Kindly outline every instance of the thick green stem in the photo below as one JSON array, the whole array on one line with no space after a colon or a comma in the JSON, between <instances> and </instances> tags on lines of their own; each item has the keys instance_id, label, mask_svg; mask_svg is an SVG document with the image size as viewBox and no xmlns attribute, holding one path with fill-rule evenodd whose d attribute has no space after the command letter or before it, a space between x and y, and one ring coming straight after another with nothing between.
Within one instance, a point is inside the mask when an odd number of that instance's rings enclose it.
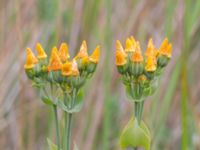
<instances>
[{"instance_id":1,"label":"thick green stem","mask_svg":"<svg viewBox=\"0 0 200 150\"><path fill-rule=\"evenodd\" d=\"M66 132L67 136L67 140L66 138L67 142L66 140L66 147L67 145L66 150L70 150L70 144L71 134L71 130L72 118L72 114L71 113L67 113L67 134Z\"/></svg>"},{"instance_id":2,"label":"thick green stem","mask_svg":"<svg viewBox=\"0 0 200 150\"><path fill-rule=\"evenodd\" d=\"M63 140L64 150L70 150L70 144L71 134L72 118L72 113L65 112L64 115L65 121L65 125L64 138ZM71 99L67 101L67 96L66 94L68 93L65 93L65 105L69 107L70 108L72 108L76 99L76 95L77 93L76 89L73 89L72 94L72 99Z\"/></svg>"},{"instance_id":3,"label":"thick green stem","mask_svg":"<svg viewBox=\"0 0 200 150\"><path fill-rule=\"evenodd\" d=\"M137 119L139 124L140 124L142 116L143 111L144 101L140 101L142 102L135 102L135 107L134 112L135 110L135 116Z\"/></svg>"},{"instance_id":4,"label":"thick green stem","mask_svg":"<svg viewBox=\"0 0 200 150\"><path fill-rule=\"evenodd\" d=\"M55 122L56 128L56 132L57 142L58 150L61 150L60 135L59 124L58 120L57 107L56 105L53 105L54 112Z\"/></svg>"}]
</instances>

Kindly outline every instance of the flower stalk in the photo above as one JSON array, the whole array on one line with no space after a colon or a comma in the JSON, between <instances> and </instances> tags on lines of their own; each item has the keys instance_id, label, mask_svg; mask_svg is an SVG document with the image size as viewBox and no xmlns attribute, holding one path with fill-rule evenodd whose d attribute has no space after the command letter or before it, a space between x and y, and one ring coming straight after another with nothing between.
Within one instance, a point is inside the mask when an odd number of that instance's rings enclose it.
<instances>
[{"instance_id":1,"label":"flower stalk","mask_svg":"<svg viewBox=\"0 0 200 150\"><path fill-rule=\"evenodd\" d=\"M54 149L56 146L58 150L70 150L72 125L72 118L73 114L78 112L82 109L83 101L82 88L85 83L94 73L97 65L99 61L100 53L100 46L97 46L92 54L88 56L86 41L83 41L80 50L76 56L70 60L70 57L68 49L68 45L63 42L58 50L55 46L52 49L49 59L45 51L42 47L40 43L36 43L36 49L38 54L36 57L30 48L27 48L26 51L27 56L24 67L26 73L28 77L33 83L34 86L42 91L41 98L43 102L47 105L52 106L54 113L56 133L56 145L48 139L49 149ZM61 138L60 132L61 124L60 126L61 121L58 116L58 110L61 110L61 112L64 116L64 134Z\"/></svg>"},{"instance_id":2,"label":"flower stalk","mask_svg":"<svg viewBox=\"0 0 200 150\"><path fill-rule=\"evenodd\" d=\"M120 139L121 147L124 148L132 148L135 150L139 147L143 147L146 150L150 150L151 136L149 130L142 120L142 115L144 107L145 98L153 94L155 91L158 85L157 83L160 75L161 75L162 71L169 61L171 57L172 44L169 43L168 39L165 39L157 51L155 47L152 39L149 40L145 54L143 57L139 41L136 41L134 37L129 37L131 38L127 38L124 49L119 41L116 41L116 61L115 61L118 71L121 75L121 78L125 86L127 94L130 96L131 100L134 104L134 115L128 123L124 129L121 135Z\"/></svg>"}]
</instances>

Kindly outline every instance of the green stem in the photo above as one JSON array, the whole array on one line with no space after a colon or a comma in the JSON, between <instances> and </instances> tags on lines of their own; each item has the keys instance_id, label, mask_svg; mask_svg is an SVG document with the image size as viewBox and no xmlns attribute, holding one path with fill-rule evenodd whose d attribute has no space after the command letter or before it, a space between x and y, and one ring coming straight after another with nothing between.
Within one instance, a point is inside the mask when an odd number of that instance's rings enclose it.
<instances>
[{"instance_id":1,"label":"green stem","mask_svg":"<svg viewBox=\"0 0 200 150\"><path fill-rule=\"evenodd\" d=\"M67 113L67 127L66 125L67 129L67 134L66 132L67 136L67 137L66 141L67 139L66 143L66 147L67 145L66 150L70 150L70 145L71 133L71 129L72 117L72 113Z\"/></svg>"},{"instance_id":2,"label":"green stem","mask_svg":"<svg viewBox=\"0 0 200 150\"><path fill-rule=\"evenodd\" d=\"M134 113L135 111L135 116L137 119L139 124L140 124L142 116L144 104L144 101L140 101L142 102L135 102L135 106Z\"/></svg>"},{"instance_id":3,"label":"green stem","mask_svg":"<svg viewBox=\"0 0 200 150\"><path fill-rule=\"evenodd\" d=\"M54 113L55 120L56 130L57 142L58 150L61 150L60 139L60 135L59 126L58 117L57 110L57 106L55 105L53 105Z\"/></svg>"}]
</instances>

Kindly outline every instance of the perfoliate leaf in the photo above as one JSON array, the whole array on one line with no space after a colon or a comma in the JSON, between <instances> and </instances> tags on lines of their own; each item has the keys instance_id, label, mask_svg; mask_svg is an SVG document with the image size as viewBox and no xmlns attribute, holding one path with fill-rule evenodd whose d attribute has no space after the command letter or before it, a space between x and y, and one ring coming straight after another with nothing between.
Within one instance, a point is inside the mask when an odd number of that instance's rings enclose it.
<instances>
[{"instance_id":1,"label":"perfoliate leaf","mask_svg":"<svg viewBox=\"0 0 200 150\"><path fill-rule=\"evenodd\" d=\"M141 122L139 126L138 122L136 118L135 119L131 119L126 126L123 131L120 138L120 143L122 148L137 147L142 147L146 149L144 150L150 150L151 139L149 130L148 129L144 123L145 122Z\"/></svg>"},{"instance_id":2,"label":"perfoliate leaf","mask_svg":"<svg viewBox=\"0 0 200 150\"><path fill-rule=\"evenodd\" d=\"M58 150L57 145L56 145L48 138L47 137L48 147L49 145L49 150Z\"/></svg>"}]
</instances>

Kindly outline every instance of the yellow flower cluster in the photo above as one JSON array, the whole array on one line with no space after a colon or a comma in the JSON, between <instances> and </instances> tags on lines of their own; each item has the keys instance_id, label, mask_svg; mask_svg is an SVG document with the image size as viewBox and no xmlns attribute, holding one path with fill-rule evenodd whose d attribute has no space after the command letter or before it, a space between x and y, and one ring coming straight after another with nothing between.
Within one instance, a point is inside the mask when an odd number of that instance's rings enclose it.
<instances>
[{"instance_id":1,"label":"yellow flower cluster","mask_svg":"<svg viewBox=\"0 0 200 150\"><path fill-rule=\"evenodd\" d=\"M88 56L87 50L87 46L86 41L83 41L79 51L77 55L70 61L70 56L68 50L68 46L66 43L62 43L58 51L57 47L53 47L51 52L51 56L50 56L48 65L46 66L46 70L47 72L56 71L61 71L63 76L78 76L79 74L79 68L80 68L84 65L90 66L88 65L92 64L96 65L98 63L100 55L100 46L97 46L96 48L90 56ZM39 42L36 45L37 54L38 54L36 58L30 48L28 48L26 49L26 53L27 57L26 58L26 62L24 66L25 70L32 69L34 68L36 64L40 63L40 61L47 61L47 55ZM82 62L78 64L77 62Z\"/></svg>"},{"instance_id":2,"label":"yellow flower cluster","mask_svg":"<svg viewBox=\"0 0 200 150\"><path fill-rule=\"evenodd\" d=\"M115 63L118 67L123 66L129 63L144 63L144 67L145 71L150 72L154 72L157 68L157 61L158 57L163 56L169 59L170 57L171 59L172 44L169 43L167 38L163 41L159 49L157 51L155 47L152 39L149 40L145 54L145 59L144 59L142 54L140 45L139 41L136 41L132 35L131 37L126 39L125 48L123 48L120 42L120 41L117 40L116 43L116 59Z\"/></svg>"},{"instance_id":3,"label":"yellow flower cluster","mask_svg":"<svg viewBox=\"0 0 200 150\"><path fill-rule=\"evenodd\" d=\"M143 56L142 53L139 41L136 41L134 37L132 35L131 37L126 39L125 45L124 49L119 40L116 41L116 55L115 63L117 67L118 71L122 76L121 77L123 82L126 87L126 90L129 95L135 100L139 100L144 97L145 97L154 93L156 88L157 88L157 82L158 78L157 77L159 76L171 57L172 48L172 44L169 43L168 39L165 39L158 50L155 47L152 39L149 39L146 51L145 52Z\"/></svg>"}]
</instances>

